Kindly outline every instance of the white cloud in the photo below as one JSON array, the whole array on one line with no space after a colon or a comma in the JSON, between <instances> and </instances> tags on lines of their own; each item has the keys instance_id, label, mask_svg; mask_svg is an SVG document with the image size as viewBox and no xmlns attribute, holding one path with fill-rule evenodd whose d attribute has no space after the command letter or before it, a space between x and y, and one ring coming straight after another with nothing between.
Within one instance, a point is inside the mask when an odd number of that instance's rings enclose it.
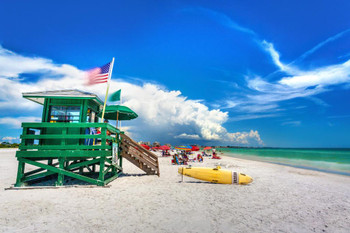
<instances>
[{"instance_id":1,"label":"white cloud","mask_svg":"<svg viewBox=\"0 0 350 233\"><path fill-rule=\"evenodd\" d=\"M282 85L274 84L270 84L266 82L265 85L269 85L275 89L283 91L287 90L289 92L294 90L299 91L305 90L310 87L322 87L339 84L346 83L350 82L350 60L347 61L341 64L331 65L318 68L312 70L304 71L292 66L288 65L282 63L279 58L279 54L274 48L272 44L265 41L261 43L269 48L267 50L271 57L274 62L281 70L285 71L288 75L287 77L283 77L278 83Z\"/></svg>"},{"instance_id":2,"label":"white cloud","mask_svg":"<svg viewBox=\"0 0 350 233\"><path fill-rule=\"evenodd\" d=\"M286 76L275 82L269 82L260 77L255 77L247 78L247 85L251 92L240 99L230 99L226 101L225 107L235 109L240 112L261 113L280 111L279 102L299 98L307 98L323 106L327 106L327 104L323 101L314 97L316 95L325 91L329 91L332 85L337 85L341 84L345 85L349 85L350 79L350 60L340 64L326 66L305 71L300 69L297 67L285 64L280 61L280 55L275 49L272 43L269 43L263 40L262 45L270 55L274 64L280 68L286 75ZM266 117L266 114L256 115L258 114L253 114L251 119L255 119L258 117ZM249 116L243 116L243 119L249 119Z\"/></svg>"},{"instance_id":3,"label":"white cloud","mask_svg":"<svg viewBox=\"0 0 350 233\"><path fill-rule=\"evenodd\" d=\"M303 72L299 75L289 77L285 77L280 80L279 83L293 88L306 88L314 86L327 86L339 84L346 83L350 81L350 59L342 64L332 65L312 70L313 71L307 71Z\"/></svg>"},{"instance_id":4,"label":"white cloud","mask_svg":"<svg viewBox=\"0 0 350 233\"><path fill-rule=\"evenodd\" d=\"M280 55L275 49L273 44L268 42L264 40L264 41L261 42L261 44L265 50L269 53L272 59L276 66L280 68L280 70L285 71L287 71L291 69L280 61Z\"/></svg>"},{"instance_id":5,"label":"white cloud","mask_svg":"<svg viewBox=\"0 0 350 233\"><path fill-rule=\"evenodd\" d=\"M12 141L20 139L18 138L20 137L16 137L6 136L7 137L3 137L2 140L3 141Z\"/></svg>"},{"instance_id":6,"label":"white cloud","mask_svg":"<svg viewBox=\"0 0 350 233\"><path fill-rule=\"evenodd\" d=\"M283 125L296 126L300 126L301 125L301 121L287 121L280 124Z\"/></svg>"},{"instance_id":7,"label":"white cloud","mask_svg":"<svg viewBox=\"0 0 350 233\"><path fill-rule=\"evenodd\" d=\"M340 38L347 33L350 32L350 29L348 29L341 32L336 34L337 35L332 36L321 42L309 50L302 54L299 58L292 62L292 63L296 63L301 61L307 57L327 44Z\"/></svg>"},{"instance_id":8,"label":"white cloud","mask_svg":"<svg viewBox=\"0 0 350 233\"><path fill-rule=\"evenodd\" d=\"M259 131L255 131L251 130L250 132L245 132L229 133L228 136L231 140L231 141L235 141L239 143L240 144L249 144L252 142L250 141L258 142L258 144L263 145L263 143L258 132Z\"/></svg>"},{"instance_id":9,"label":"white cloud","mask_svg":"<svg viewBox=\"0 0 350 233\"><path fill-rule=\"evenodd\" d=\"M279 102L302 97L302 98L314 96L322 92L330 90L325 87L333 85L343 84L343 88L350 88L350 60L341 64L331 65L318 68L311 70L303 70L293 64L298 63L324 46L342 37L346 34L350 32L350 29L347 29L326 39L304 53L296 60L288 64L283 63L280 59L280 55L273 44L264 40L260 41L258 34L252 30L237 23L227 15L223 13L204 8L191 8L184 11L195 11L200 12L213 19L220 24L228 28L248 34L254 38L261 48L266 51L271 56L273 63L280 69L267 76L281 72L287 75L276 82L269 82L259 77L247 78L248 82L248 87L252 89L255 93L246 95L242 98L230 99L225 100L223 105L221 104L222 108L229 108L234 109L239 112L259 113L263 112L280 110L278 104ZM250 119L254 119L268 116L268 114L252 114ZM235 117L237 118L247 119L251 116L246 115ZM340 56L342 58L347 56ZM273 117L275 114L271 114Z\"/></svg>"},{"instance_id":10,"label":"white cloud","mask_svg":"<svg viewBox=\"0 0 350 233\"><path fill-rule=\"evenodd\" d=\"M133 109L140 116L135 120L122 124L128 126L128 132L139 139L146 140L174 140L176 135L198 135L198 140L208 141L213 140L217 142L230 140L231 143L242 143L246 141L238 137L232 137L230 133L222 126L228 119L228 113L217 109L210 110L207 106L203 104L198 100L191 100L181 95L180 91L170 91L157 84L145 83L141 85L136 85L120 79L112 79L111 84L110 93L122 88L122 95L123 103ZM90 86L84 86L84 72L70 65L58 65L47 59L26 57L4 49L0 46L0 67L6 67L6 64L10 62L13 64L0 72L0 109L6 109L15 110L19 113L24 109L34 112L39 115L41 106L28 100L22 99L21 92L69 89L79 89L97 94L101 97L104 97L106 87L105 84ZM4 117L0 119L0 124L8 124L19 127L21 121L32 121L40 117L31 119L23 117L16 118ZM18 78L22 73L36 73L41 72L46 78L30 82L26 82ZM262 139L254 137L259 144ZM242 132L238 134L250 135L251 134ZM154 138L145 138L146 136Z\"/></svg>"},{"instance_id":11,"label":"white cloud","mask_svg":"<svg viewBox=\"0 0 350 233\"><path fill-rule=\"evenodd\" d=\"M249 120L253 119L268 118L278 117L282 114L271 113L267 113L269 114L246 114L237 116L230 118L230 121L236 121Z\"/></svg>"},{"instance_id":12,"label":"white cloud","mask_svg":"<svg viewBox=\"0 0 350 233\"><path fill-rule=\"evenodd\" d=\"M200 136L195 134L192 135L190 134L183 133L177 136L174 137L177 138L188 139L199 140L200 138Z\"/></svg>"},{"instance_id":13,"label":"white cloud","mask_svg":"<svg viewBox=\"0 0 350 233\"><path fill-rule=\"evenodd\" d=\"M255 35L255 32L252 30L248 28L242 26L237 23L231 19L231 18L224 14L220 12L214 11L210 9L204 8L196 8L194 9L187 9L184 11L188 11L192 10L200 12L212 18L222 25L232 29L238 31L249 34L254 35Z\"/></svg>"},{"instance_id":14,"label":"white cloud","mask_svg":"<svg viewBox=\"0 0 350 233\"><path fill-rule=\"evenodd\" d=\"M21 123L24 122L40 122L41 120L41 118L39 117L16 117L18 118L10 117L3 117L1 118L0 119L0 124L5 125L7 125L11 127L12 128L21 128Z\"/></svg>"}]
</instances>

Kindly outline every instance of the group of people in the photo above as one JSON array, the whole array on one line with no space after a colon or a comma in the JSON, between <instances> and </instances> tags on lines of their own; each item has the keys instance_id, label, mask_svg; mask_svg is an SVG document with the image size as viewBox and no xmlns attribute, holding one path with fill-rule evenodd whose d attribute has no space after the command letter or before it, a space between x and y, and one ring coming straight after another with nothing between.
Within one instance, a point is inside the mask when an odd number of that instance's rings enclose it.
<instances>
[{"instance_id":1,"label":"group of people","mask_svg":"<svg viewBox=\"0 0 350 233\"><path fill-rule=\"evenodd\" d=\"M189 161L189 160L188 156L184 153L179 154L181 155L175 154L173 155L172 164L175 165L187 165Z\"/></svg>"},{"instance_id":2,"label":"group of people","mask_svg":"<svg viewBox=\"0 0 350 233\"><path fill-rule=\"evenodd\" d=\"M212 159L220 159L222 158L218 156L215 149L212 149ZM210 157L211 155L206 153L204 150L202 153L203 157L204 156Z\"/></svg>"},{"instance_id":3,"label":"group of people","mask_svg":"<svg viewBox=\"0 0 350 233\"><path fill-rule=\"evenodd\" d=\"M194 162L198 161L199 162L203 162L203 156L200 154L198 154L196 158L192 159L189 159L188 155L185 153L181 153L180 155L176 154L173 155L172 164L175 165L187 165L189 161L190 162Z\"/></svg>"},{"instance_id":4,"label":"group of people","mask_svg":"<svg viewBox=\"0 0 350 233\"><path fill-rule=\"evenodd\" d=\"M203 151L202 154L197 154L197 156L195 158L191 159L189 159L188 155L184 152L179 153L181 154L177 154L177 153L173 155L172 164L175 165L187 165L189 161L190 162L203 162L204 159L202 158L205 156L210 156ZM218 156L214 148L213 150L212 159L220 159L222 158Z\"/></svg>"},{"instance_id":5,"label":"group of people","mask_svg":"<svg viewBox=\"0 0 350 233\"><path fill-rule=\"evenodd\" d=\"M212 159L221 159L221 157L217 156L216 151L217 150L213 149L213 154Z\"/></svg>"}]
</instances>

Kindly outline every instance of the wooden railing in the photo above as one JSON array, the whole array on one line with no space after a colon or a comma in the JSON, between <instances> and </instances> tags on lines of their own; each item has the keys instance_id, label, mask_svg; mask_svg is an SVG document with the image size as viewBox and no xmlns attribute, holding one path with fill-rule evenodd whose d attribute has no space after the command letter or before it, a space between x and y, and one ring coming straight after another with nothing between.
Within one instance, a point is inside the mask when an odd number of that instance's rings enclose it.
<instances>
[{"instance_id":1,"label":"wooden railing","mask_svg":"<svg viewBox=\"0 0 350 233\"><path fill-rule=\"evenodd\" d=\"M19 187L23 185L27 182L37 181L39 179L47 179L53 175L57 175L56 185L63 185L65 176L98 185L105 185L118 177L122 172L122 160L117 148L113 150L113 146L118 147L120 131L107 123L22 123L23 131L21 144L16 154L18 162L18 167L17 178L15 186ZM25 171L25 163L37 167L35 170ZM101 134L90 134L91 131L95 131L96 128L101 128ZM112 135L107 135L108 130ZM92 140L96 141L93 144Z\"/></svg>"},{"instance_id":2,"label":"wooden railing","mask_svg":"<svg viewBox=\"0 0 350 233\"><path fill-rule=\"evenodd\" d=\"M86 150L90 149L97 150L111 150L111 146L107 142L117 142L119 133L119 130L112 126L106 123L22 123L23 131L21 138L22 139L20 147L19 146L20 151L33 150ZM101 134L92 134L86 133L86 129L91 129L94 128L101 128ZM90 139L95 141L92 146L85 140ZM107 129L113 136L107 136ZM101 142L97 146L97 141Z\"/></svg>"},{"instance_id":3,"label":"wooden railing","mask_svg":"<svg viewBox=\"0 0 350 233\"><path fill-rule=\"evenodd\" d=\"M136 142L126 135L124 134L120 134L121 140L120 146L121 150L121 155L137 166L148 174L160 175L158 157L154 154L141 146Z\"/></svg>"}]
</instances>

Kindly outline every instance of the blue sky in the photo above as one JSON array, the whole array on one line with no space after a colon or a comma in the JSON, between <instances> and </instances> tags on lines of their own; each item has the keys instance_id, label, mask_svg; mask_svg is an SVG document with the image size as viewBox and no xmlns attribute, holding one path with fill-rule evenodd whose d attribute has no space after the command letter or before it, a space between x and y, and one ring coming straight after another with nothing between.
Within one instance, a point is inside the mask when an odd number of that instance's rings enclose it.
<instances>
[{"instance_id":1,"label":"blue sky","mask_svg":"<svg viewBox=\"0 0 350 233\"><path fill-rule=\"evenodd\" d=\"M40 119L41 107L21 98L21 92L76 88L97 93L102 99L105 86L84 87L80 81L85 70L104 64L115 56L116 62L113 74L112 91L121 88L125 104L133 108L141 117L124 125L125 129L137 140L169 142L175 144L183 143L213 145L252 145L294 147L350 147L350 31L350 1L338 1L228 1L100 1L58 1L54 3L46 1L2 1L0 7L0 89L0 139L16 141L20 133L19 122Z\"/></svg>"}]
</instances>

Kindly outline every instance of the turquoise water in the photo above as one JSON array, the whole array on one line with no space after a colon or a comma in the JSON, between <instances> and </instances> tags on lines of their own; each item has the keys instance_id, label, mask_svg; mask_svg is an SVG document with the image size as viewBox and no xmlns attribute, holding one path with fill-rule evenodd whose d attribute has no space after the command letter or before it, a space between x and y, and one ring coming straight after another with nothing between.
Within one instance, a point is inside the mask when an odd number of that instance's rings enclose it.
<instances>
[{"instance_id":1,"label":"turquoise water","mask_svg":"<svg viewBox=\"0 0 350 233\"><path fill-rule=\"evenodd\" d=\"M350 149L293 149L271 148L219 148L218 151L223 152L228 156L246 159L268 162L291 166L333 173L345 175L350 175Z\"/></svg>"}]
</instances>

